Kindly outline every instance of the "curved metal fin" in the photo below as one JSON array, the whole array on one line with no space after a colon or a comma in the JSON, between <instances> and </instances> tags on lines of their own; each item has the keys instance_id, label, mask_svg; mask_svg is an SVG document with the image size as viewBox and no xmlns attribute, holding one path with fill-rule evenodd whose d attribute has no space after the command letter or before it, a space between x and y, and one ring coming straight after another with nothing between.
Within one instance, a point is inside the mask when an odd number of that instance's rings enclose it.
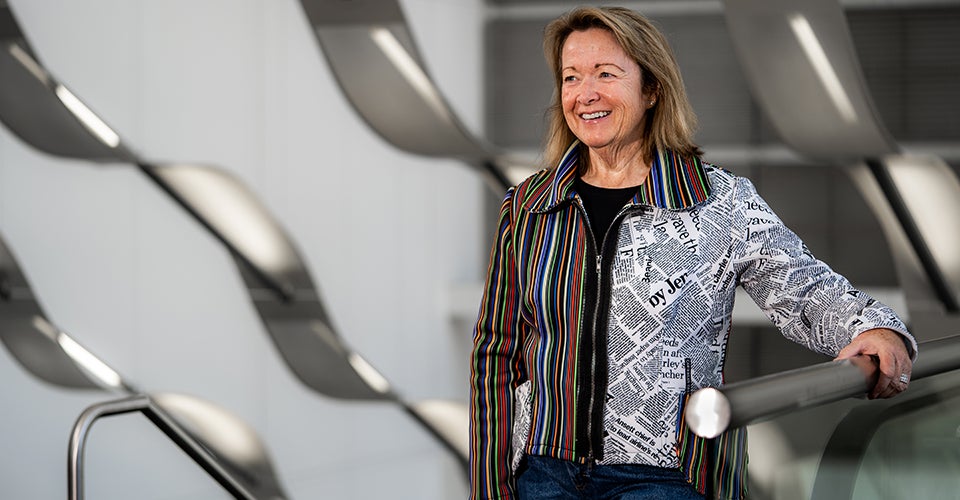
<instances>
[{"instance_id":1,"label":"curved metal fin","mask_svg":"<svg viewBox=\"0 0 960 500\"><path fill-rule=\"evenodd\" d=\"M754 94L784 141L801 153L810 157L824 159L875 157L896 152L898 148L879 119L865 85L842 9L836 0L724 0L724 10L729 31L745 73Z\"/></svg>"},{"instance_id":2,"label":"curved metal fin","mask_svg":"<svg viewBox=\"0 0 960 500\"><path fill-rule=\"evenodd\" d=\"M98 389L102 386L79 367L75 361L64 350L58 339L58 331L48 322L29 285L12 254L0 236L0 339L14 357L29 373L46 382L61 387L79 389Z\"/></svg>"},{"instance_id":3,"label":"curved metal fin","mask_svg":"<svg viewBox=\"0 0 960 500\"><path fill-rule=\"evenodd\" d=\"M960 229L960 182L955 171L941 159L933 156L903 155L885 157L883 162L909 216L916 228L917 236L926 248L933 268L928 273L938 273L937 288L941 299L947 310L955 314L960 312Z\"/></svg>"},{"instance_id":4,"label":"curved metal fin","mask_svg":"<svg viewBox=\"0 0 960 500\"><path fill-rule=\"evenodd\" d=\"M69 389L99 389L131 395L137 392L136 388L98 357L84 348L71 337L48 322L36 301L28 283L9 250L0 237L0 339L16 359L29 373L50 384ZM157 403L168 411L208 449L241 478L261 498L279 499L285 496L274 471L265 447L253 429L233 415L209 402L188 396L173 394L157 395Z\"/></svg>"},{"instance_id":5,"label":"curved metal fin","mask_svg":"<svg viewBox=\"0 0 960 500\"><path fill-rule=\"evenodd\" d=\"M151 400L170 415L189 434L202 444L258 498L273 500L288 498L279 482L266 446L252 427L225 409L205 400L183 394L171 393L157 393L149 395Z\"/></svg>"},{"instance_id":6,"label":"curved metal fin","mask_svg":"<svg viewBox=\"0 0 960 500\"><path fill-rule=\"evenodd\" d=\"M842 165L846 164L856 184L883 226L905 291L913 323L929 313L960 312L960 262L956 258L956 243L950 238L951 228L958 227L956 200L960 195L956 174L938 159L896 155L900 148L889 135L874 108L855 53L843 11L836 0L809 0L802 2L783 0L725 0L725 13L729 30L754 93L785 141L804 155ZM860 165L864 160L869 166L869 173Z\"/></svg>"},{"instance_id":7,"label":"curved metal fin","mask_svg":"<svg viewBox=\"0 0 960 500\"><path fill-rule=\"evenodd\" d=\"M857 186L866 198L873 193L882 193L882 201L876 199L870 200L871 206L881 217L881 223L893 251L901 283L905 290L910 308L927 313L943 311L954 314L960 313L960 258L956 250L960 244L960 233L946 228L960 228L960 183L955 172L942 160L933 156L895 155L867 162L871 178L853 175Z\"/></svg>"},{"instance_id":8,"label":"curved metal fin","mask_svg":"<svg viewBox=\"0 0 960 500\"><path fill-rule=\"evenodd\" d=\"M438 434L438 438L443 442L457 455L461 457L464 467L468 466L469 448L469 411L465 403L445 400L421 400L409 404L408 408L420 419L428 423L430 428Z\"/></svg>"},{"instance_id":9,"label":"curved metal fin","mask_svg":"<svg viewBox=\"0 0 960 500\"><path fill-rule=\"evenodd\" d=\"M121 142L119 135L112 129L65 86L56 80L43 66L36 57L23 36L9 5L0 3L0 95L0 120L23 141L44 152L58 156L83 159L101 162L129 161L134 157Z\"/></svg>"},{"instance_id":10,"label":"curved metal fin","mask_svg":"<svg viewBox=\"0 0 960 500\"><path fill-rule=\"evenodd\" d=\"M232 251L252 300L272 339L289 367L303 383L324 395L345 399L391 399L390 390L372 386L350 361L353 354L334 329L302 260L280 225L247 187L229 172L214 167L181 164L171 165L154 165L141 162L141 168L182 206Z\"/></svg>"},{"instance_id":11,"label":"curved metal fin","mask_svg":"<svg viewBox=\"0 0 960 500\"><path fill-rule=\"evenodd\" d=\"M159 186L227 247L234 257L251 299L286 364L303 383L320 394L341 399L390 401L403 406L387 380L359 354L349 349L334 328L302 260L280 225L247 187L238 179L227 172L213 167L190 165L155 165L141 159L122 147L111 148L119 154L105 159L133 162ZM47 106L59 110L37 114L34 118L38 126L27 135L20 128L34 125L22 120L3 120L19 136L39 134L35 145L43 151L73 158L104 161L103 155L91 154L90 148L55 146L62 139L56 135L65 130L81 131L79 143L90 146L90 141L96 141L90 130L73 126L77 120L74 113L62 111L68 104L51 96L56 89L50 86L34 86L34 91L15 96L28 108ZM433 429L431 421L417 418L424 425L450 449L456 449L446 442L446 434ZM10 100L10 93L17 92L17 86L0 86L0 98ZM53 77L34 59L36 73ZM0 115L5 114L0 103ZM0 79L6 79L6 71Z\"/></svg>"},{"instance_id":12,"label":"curved metal fin","mask_svg":"<svg viewBox=\"0 0 960 500\"><path fill-rule=\"evenodd\" d=\"M349 8L344 10L343 3L320 0L300 0L321 49L341 89L353 107L372 129L390 144L414 154L459 159L483 173L490 187L500 194L512 183L504 157L489 144L469 132L447 102L425 68L399 4L396 0L365 0L349 2ZM535 170L531 164L530 173Z\"/></svg>"}]
</instances>

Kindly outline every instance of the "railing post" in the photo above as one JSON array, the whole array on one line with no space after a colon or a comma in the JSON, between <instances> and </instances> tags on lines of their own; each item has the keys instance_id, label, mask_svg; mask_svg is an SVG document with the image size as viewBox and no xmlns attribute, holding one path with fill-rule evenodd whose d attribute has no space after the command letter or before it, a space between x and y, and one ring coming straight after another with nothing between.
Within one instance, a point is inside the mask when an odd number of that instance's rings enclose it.
<instances>
[{"instance_id":1,"label":"railing post","mask_svg":"<svg viewBox=\"0 0 960 500\"><path fill-rule=\"evenodd\" d=\"M84 499L83 488L83 468L86 439L93 424L97 419L106 416L139 411L149 406L150 402L149 398L142 395L95 404L87 408L78 418L71 433L68 449L68 500L80 500Z\"/></svg>"},{"instance_id":2,"label":"railing post","mask_svg":"<svg viewBox=\"0 0 960 500\"><path fill-rule=\"evenodd\" d=\"M219 461L182 428L165 412L154 404L148 396L138 395L131 397L94 404L84 410L78 418L72 430L68 447L68 500L83 500L84 496L83 471L85 446L87 437L94 422L102 417L134 412L141 412L236 499L245 500L255 500L255 496L251 493L220 465Z\"/></svg>"}]
</instances>

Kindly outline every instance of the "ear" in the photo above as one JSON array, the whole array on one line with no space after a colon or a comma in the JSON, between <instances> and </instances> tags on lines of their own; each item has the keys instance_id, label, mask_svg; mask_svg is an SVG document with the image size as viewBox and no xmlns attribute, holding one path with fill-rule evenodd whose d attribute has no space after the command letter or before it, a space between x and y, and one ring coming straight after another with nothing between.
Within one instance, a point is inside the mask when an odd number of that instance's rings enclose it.
<instances>
[{"instance_id":1,"label":"ear","mask_svg":"<svg viewBox=\"0 0 960 500\"><path fill-rule=\"evenodd\" d=\"M643 76L642 89L643 94L649 99L658 100L661 98L661 86L658 80L651 75L649 71L642 71Z\"/></svg>"},{"instance_id":2,"label":"ear","mask_svg":"<svg viewBox=\"0 0 960 500\"><path fill-rule=\"evenodd\" d=\"M647 89L648 94L652 99L659 100L662 96L661 86L659 82L652 82L649 89Z\"/></svg>"}]
</instances>

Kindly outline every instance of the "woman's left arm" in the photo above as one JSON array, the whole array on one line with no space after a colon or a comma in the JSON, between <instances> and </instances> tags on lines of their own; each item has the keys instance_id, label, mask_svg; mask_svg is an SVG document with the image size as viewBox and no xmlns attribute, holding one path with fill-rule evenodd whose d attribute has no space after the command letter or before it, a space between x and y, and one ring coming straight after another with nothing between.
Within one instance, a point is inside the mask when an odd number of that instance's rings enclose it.
<instances>
[{"instance_id":1,"label":"woman's left arm","mask_svg":"<svg viewBox=\"0 0 960 500\"><path fill-rule=\"evenodd\" d=\"M733 202L734 251L736 271L741 285L787 338L816 351L843 359L860 354L874 356L879 360L881 373L869 397L891 397L907 387L900 379L905 373L908 381L913 361L916 357L916 342L894 311L851 285L847 279L813 256L797 235L787 228L759 195L749 181L741 178Z\"/></svg>"}]
</instances>

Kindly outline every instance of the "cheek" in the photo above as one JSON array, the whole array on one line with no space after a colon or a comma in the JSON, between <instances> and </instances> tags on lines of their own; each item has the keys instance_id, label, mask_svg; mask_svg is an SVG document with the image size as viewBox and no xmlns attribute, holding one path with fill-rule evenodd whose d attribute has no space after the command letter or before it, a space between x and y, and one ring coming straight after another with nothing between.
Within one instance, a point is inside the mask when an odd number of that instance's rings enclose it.
<instances>
[{"instance_id":1,"label":"cheek","mask_svg":"<svg viewBox=\"0 0 960 500\"><path fill-rule=\"evenodd\" d=\"M561 106L563 114L567 121L570 122L574 114L575 99L569 98L565 95L561 97Z\"/></svg>"},{"instance_id":2,"label":"cheek","mask_svg":"<svg viewBox=\"0 0 960 500\"><path fill-rule=\"evenodd\" d=\"M576 97L572 91L564 89L561 93L561 103L564 113L567 113L571 111L576 101Z\"/></svg>"}]
</instances>

